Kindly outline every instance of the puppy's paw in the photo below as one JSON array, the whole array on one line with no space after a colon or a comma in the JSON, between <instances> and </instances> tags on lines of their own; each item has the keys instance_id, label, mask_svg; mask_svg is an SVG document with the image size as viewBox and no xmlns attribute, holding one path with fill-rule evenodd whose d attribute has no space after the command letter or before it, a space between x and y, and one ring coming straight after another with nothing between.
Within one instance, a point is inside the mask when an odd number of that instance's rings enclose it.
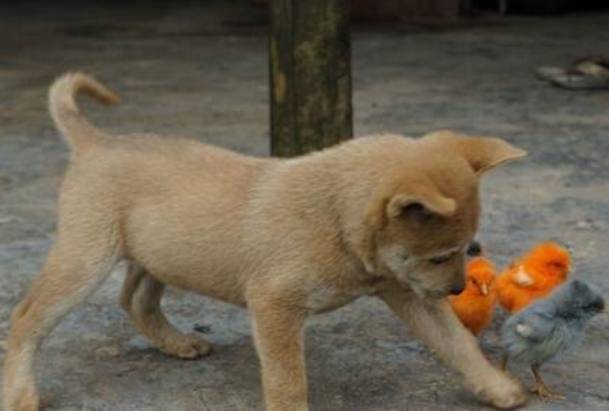
<instances>
[{"instance_id":1,"label":"puppy's paw","mask_svg":"<svg viewBox=\"0 0 609 411\"><path fill-rule=\"evenodd\" d=\"M482 401L490 404L499 409L511 409L524 404L527 400L527 393L519 382L503 373L500 373L493 378L484 379L484 381L479 381L475 384L472 384L472 389L475 395Z\"/></svg>"},{"instance_id":2,"label":"puppy's paw","mask_svg":"<svg viewBox=\"0 0 609 411\"><path fill-rule=\"evenodd\" d=\"M206 341L193 334L186 334L175 337L166 342L161 349L161 351L169 355L184 359L196 359L208 355L211 351L211 345Z\"/></svg>"}]
</instances>

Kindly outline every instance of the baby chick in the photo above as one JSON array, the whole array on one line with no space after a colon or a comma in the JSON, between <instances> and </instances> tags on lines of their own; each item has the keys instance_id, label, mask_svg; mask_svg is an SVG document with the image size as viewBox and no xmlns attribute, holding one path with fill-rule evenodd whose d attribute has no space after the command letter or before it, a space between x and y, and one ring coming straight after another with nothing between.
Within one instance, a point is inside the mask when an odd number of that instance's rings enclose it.
<instances>
[{"instance_id":1,"label":"baby chick","mask_svg":"<svg viewBox=\"0 0 609 411\"><path fill-rule=\"evenodd\" d=\"M506 310L512 313L518 311L532 302L547 295L557 286L565 282L570 266L570 257L568 251L554 242L547 242L538 245L523 257L517 260L497 278L496 285L499 301Z\"/></svg>"},{"instance_id":2,"label":"baby chick","mask_svg":"<svg viewBox=\"0 0 609 411\"><path fill-rule=\"evenodd\" d=\"M584 327L587 321L604 310L604 302L602 296L585 283L578 280L574 280L563 285L548 297L538 301L508 319L501 328L501 338L504 351L503 365L504 370L510 360L530 366L535 379L535 385L532 391L536 393L542 400L548 398L564 399L564 396L552 393L545 385L539 372L539 366L572 348L582 339Z\"/></svg>"},{"instance_id":3,"label":"baby chick","mask_svg":"<svg viewBox=\"0 0 609 411\"><path fill-rule=\"evenodd\" d=\"M475 336L489 324L492 318L496 302L496 295L494 287L494 282L496 273L496 269L492 262L486 258L482 257L476 257L469 261L466 267L466 283L464 291L458 295L454 296L449 296L449 300L455 312L465 327L467 327Z\"/></svg>"}]
</instances>

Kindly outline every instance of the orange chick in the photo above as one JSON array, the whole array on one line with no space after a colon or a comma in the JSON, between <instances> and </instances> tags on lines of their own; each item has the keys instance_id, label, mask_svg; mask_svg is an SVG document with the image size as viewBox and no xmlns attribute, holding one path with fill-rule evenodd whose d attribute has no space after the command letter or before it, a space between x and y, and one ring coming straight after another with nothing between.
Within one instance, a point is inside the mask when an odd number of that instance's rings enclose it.
<instances>
[{"instance_id":1,"label":"orange chick","mask_svg":"<svg viewBox=\"0 0 609 411\"><path fill-rule=\"evenodd\" d=\"M511 313L518 311L536 299L546 296L557 286L565 281L570 267L570 257L567 250L554 242L546 242L536 246L528 253L514 262L497 278L496 284L499 301L504 308Z\"/></svg>"},{"instance_id":2,"label":"orange chick","mask_svg":"<svg viewBox=\"0 0 609 411\"><path fill-rule=\"evenodd\" d=\"M485 257L476 257L468 262L466 269L466 284L464 290L461 294L454 296L449 296L449 300L456 314L466 328L476 335L489 324L492 318L496 302L495 281L496 269L493 263Z\"/></svg>"}]
</instances>

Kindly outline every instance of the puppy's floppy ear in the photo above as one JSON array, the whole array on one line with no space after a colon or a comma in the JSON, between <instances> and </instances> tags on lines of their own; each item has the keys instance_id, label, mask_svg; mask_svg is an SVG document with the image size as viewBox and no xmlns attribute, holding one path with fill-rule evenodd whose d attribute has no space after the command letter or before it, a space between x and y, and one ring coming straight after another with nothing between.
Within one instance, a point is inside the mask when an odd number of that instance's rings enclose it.
<instances>
[{"instance_id":1,"label":"puppy's floppy ear","mask_svg":"<svg viewBox=\"0 0 609 411\"><path fill-rule=\"evenodd\" d=\"M407 216L419 219L427 217L434 214L444 217L450 217L456 212L456 201L450 198L445 197L438 193L430 192L423 194L406 194L402 193L394 195L388 202L386 208L388 218L396 218L402 216Z\"/></svg>"},{"instance_id":2,"label":"puppy's floppy ear","mask_svg":"<svg viewBox=\"0 0 609 411\"><path fill-rule=\"evenodd\" d=\"M438 215L446 217L452 216L456 210L456 204L455 200L445 197L433 189L426 190L419 187L416 194L399 193L387 196L387 191L378 194L371 202L365 213L364 223L355 240L355 251L363 262L368 272L376 273L376 238L379 231L386 227L389 219L405 216L422 222L432 215Z\"/></svg>"},{"instance_id":3,"label":"puppy's floppy ear","mask_svg":"<svg viewBox=\"0 0 609 411\"><path fill-rule=\"evenodd\" d=\"M453 146L462 157L466 159L473 169L477 176L506 162L516 160L526 156L527 152L514 146L499 138L493 137L474 137L461 135L450 131L438 131L425 136L426 138L437 139L448 145Z\"/></svg>"},{"instance_id":4,"label":"puppy's floppy ear","mask_svg":"<svg viewBox=\"0 0 609 411\"><path fill-rule=\"evenodd\" d=\"M464 137L459 144L461 153L468 161L478 176L487 171L492 169L504 163L525 157L527 152L516 147L499 138L489 137Z\"/></svg>"}]
</instances>

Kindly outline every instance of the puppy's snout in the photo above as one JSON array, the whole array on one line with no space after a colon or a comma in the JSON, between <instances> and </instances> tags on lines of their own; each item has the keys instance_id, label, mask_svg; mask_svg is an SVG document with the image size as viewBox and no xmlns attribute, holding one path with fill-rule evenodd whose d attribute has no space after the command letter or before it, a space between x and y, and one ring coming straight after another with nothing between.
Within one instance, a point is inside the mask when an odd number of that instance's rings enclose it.
<instances>
[{"instance_id":1,"label":"puppy's snout","mask_svg":"<svg viewBox=\"0 0 609 411\"><path fill-rule=\"evenodd\" d=\"M465 280L462 278L455 282L450 290L450 293L453 295L458 295L462 293L465 288Z\"/></svg>"},{"instance_id":2,"label":"puppy's snout","mask_svg":"<svg viewBox=\"0 0 609 411\"><path fill-rule=\"evenodd\" d=\"M463 284L459 284L461 285L455 285L451 288L450 293L452 295L459 295L464 289L465 288Z\"/></svg>"},{"instance_id":3,"label":"puppy's snout","mask_svg":"<svg viewBox=\"0 0 609 411\"><path fill-rule=\"evenodd\" d=\"M482 253L482 247L479 241L475 240L473 240L469 245L466 251L466 254L471 257L480 256Z\"/></svg>"}]
</instances>

